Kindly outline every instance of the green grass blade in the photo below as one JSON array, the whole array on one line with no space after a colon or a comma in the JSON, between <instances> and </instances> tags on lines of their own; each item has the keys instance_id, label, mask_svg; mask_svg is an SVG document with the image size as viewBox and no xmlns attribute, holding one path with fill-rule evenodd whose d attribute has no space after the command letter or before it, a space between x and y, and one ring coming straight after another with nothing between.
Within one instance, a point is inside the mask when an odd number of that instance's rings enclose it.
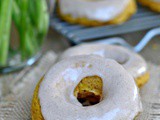
<instances>
[{"instance_id":1,"label":"green grass blade","mask_svg":"<svg viewBox=\"0 0 160 120\"><path fill-rule=\"evenodd\" d=\"M1 18L0 23L0 65L3 66L7 64L8 53L9 47L10 31L11 25L11 21L12 5L12 0L1 0L1 4L0 7L1 5L0 9L1 7L0 12L0 20Z\"/></svg>"}]
</instances>

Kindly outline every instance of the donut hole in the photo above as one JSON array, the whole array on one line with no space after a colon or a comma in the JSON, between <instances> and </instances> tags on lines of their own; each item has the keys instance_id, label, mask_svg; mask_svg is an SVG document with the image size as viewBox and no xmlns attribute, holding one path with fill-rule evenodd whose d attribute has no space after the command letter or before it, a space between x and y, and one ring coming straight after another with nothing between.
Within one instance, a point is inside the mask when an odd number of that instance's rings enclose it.
<instances>
[{"instance_id":1,"label":"donut hole","mask_svg":"<svg viewBox=\"0 0 160 120\"><path fill-rule=\"evenodd\" d=\"M113 59L119 63L119 64L123 65L127 63L129 59L129 55L126 51L122 51L117 49L112 49L108 50L110 49L106 50L103 49L99 50L95 52L93 52L94 55L98 55L102 57L107 58Z\"/></svg>"},{"instance_id":2,"label":"donut hole","mask_svg":"<svg viewBox=\"0 0 160 120\"><path fill-rule=\"evenodd\" d=\"M80 103L84 106L89 106L97 104L102 100L102 96L103 82L101 78L101 77L94 75L96 76L89 76L84 78L79 82L74 91L74 95Z\"/></svg>"},{"instance_id":3,"label":"donut hole","mask_svg":"<svg viewBox=\"0 0 160 120\"><path fill-rule=\"evenodd\" d=\"M123 65L127 62L129 58L125 57L122 59L117 58L116 60L119 64Z\"/></svg>"},{"instance_id":4,"label":"donut hole","mask_svg":"<svg viewBox=\"0 0 160 120\"><path fill-rule=\"evenodd\" d=\"M116 61L120 64L122 65L126 64L129 60L129 55L126 53L118 52L112 55L108 56L108 58L114 59Z\"/></svg>"},{"instance_id":5,"label":"donut hole","mask_svg":"<svg viewBox=\"0 0 160 120\"><path fill-rule=\"evenodd\" d=\"M97 104L100 102L101 96L99 95L95 95L94 93L86 91L83 92L85 93L78 93L78 94L77 98L80 103L84 106L89 106Z\"/></svg>"}]
</instances>

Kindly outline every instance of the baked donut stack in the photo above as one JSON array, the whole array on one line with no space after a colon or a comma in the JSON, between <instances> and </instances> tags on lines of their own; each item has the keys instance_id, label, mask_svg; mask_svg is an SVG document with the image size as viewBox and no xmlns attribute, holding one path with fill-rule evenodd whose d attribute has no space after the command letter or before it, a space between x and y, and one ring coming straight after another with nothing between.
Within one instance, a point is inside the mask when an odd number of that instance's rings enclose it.
<instances>
[{"instance_id":1,"label":"baked donut stack","mask_svg":"<svg viewBox=\"0 0 160 120\"><path fill-rule=\"evenodd\" d=\"M86 26L98 26L112 24L121 24L125 22L135 14L137 10L137 3L139 3L144 6L148 7L152 10L156 12L160 12L160 0L116 0L57 0L58 5L57 10L58 13L60 17L61 18L66 21L72 24L80 24Z\"/></svg>"},{"instance_id":2,"label":"baked donut stack","mask_svg":"<svg viewBox=\"0 0 160 120\"><path fill-rule=\"evenodd\" d=\"M134 52L127 49L123 47L119 46L112 45L96 44L84 44L70 48L63 53L60 59L64 59L68 57L79 55L97 55L102 57L106 59L111 58L109 59L113 59L123 66L133 77L134 78L137 85L139 87L143 86L148 80L149 78L149 74L147 70L147 65L144 59L138 54L134 53Z\"/></svg>"},{"instance_id":3,"label":"baked donut stack","mask_svg":"<svg viewBox=\"0 0 160 120\"><path fill-rule=\"evenodd\" d=\"M156 12L160 12L160 0L138 0L140 4L141 4L147 7Z\"/></svg>"},{"instance_id":4,"label":"baked donut stack","mask_svg":"<svg viewBox=\"0 0 160 120\"><path fill-rule=\"evenodd\" d=\"M76 23L81 24L87 26L96 26L108 24L120 24L124 22L130 18L136 11L136 4L135 0L72 0L59 0L58 3L58 11L61 18L66 21L70 23Z\"/></svg>"},{"instance_id":5,"label":"baked donut stack","mask_svg":"<svg viewBox=\"0 0 160 120\"><path fill-rule=\"evenodd\" d=\"M84 44L77 46L73 47L65 51L59 58L59 60L39 82L34 92L31 111L33 120L132 120L136 118L142 110L142 106L138 87L142 87L149 79L149 74L147 70L147 65L144 59L139 55L129 50L122 47L113 45L91 44Z\"/></svg>"}]
</instances>

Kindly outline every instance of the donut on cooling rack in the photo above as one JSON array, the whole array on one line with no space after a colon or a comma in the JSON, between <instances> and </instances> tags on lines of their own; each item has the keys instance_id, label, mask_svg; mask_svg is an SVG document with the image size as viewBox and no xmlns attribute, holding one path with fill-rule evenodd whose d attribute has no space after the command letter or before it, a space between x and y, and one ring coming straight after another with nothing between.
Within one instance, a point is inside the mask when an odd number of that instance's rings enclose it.
<instances>
[{"instance_id":1,"label":"donut on cooling rack","mask_svg":"<svg viewBox=\"0 0 160 120\"><path fill-rule=\"evenodd\" d=\"M150 8L152 10L156 12L160 12L160 0L138 0L139 3L145 6Z\"/></svg>"},{"instance_id":2,"label":"donut on cooling rack","mask_svg":"<svg viewBox=\"0 0 160 120\"><path fill-rule=\"evenodd\" d=\"M105 59L101 57L97 57L96 55L87 55L85 56L76 56L68 58L59 62L51 68L49 72L40 81L35 90L32 103L32 119L35 120L111 120L109 119L116 120L132 120L142 111L142 107L138 89L136 85L132 76L119 64L115 61L110 59Z\"/></svg>"},{"instance_id":3,"label":"donut on cooling rack","mask_svg":"<svg viewBox=\"0 0 160 120\"><path fill-rule=\"evenodd\" d=\"M136 11L136 7L135 0L72 0L59 0L58 3L58 10L60 17L70 23L74 23L72 24L78 23L87 26L96 26L108 24L120 24L124 22L132 16Z\"/></svg>"},{"instance_id":4,"label":"donut on cooling rack","mask_svg":"<svg viewBox=\"0 0 160 120\"><path fill-rule=\"evenodd\" d=\"M147 70L147 65L144 59L139 55L123 47L114 45L109 45L99 44L95 43L97 44L84 44L73 47L68 49L62 54L60 59L64 59L71 56L82 55L84 55L95 54L105 58L110 58L115 60L119 63L133 76L138 87L140 87L144 85L149 79L149 73Z\"/></svg>"}]
</instances>

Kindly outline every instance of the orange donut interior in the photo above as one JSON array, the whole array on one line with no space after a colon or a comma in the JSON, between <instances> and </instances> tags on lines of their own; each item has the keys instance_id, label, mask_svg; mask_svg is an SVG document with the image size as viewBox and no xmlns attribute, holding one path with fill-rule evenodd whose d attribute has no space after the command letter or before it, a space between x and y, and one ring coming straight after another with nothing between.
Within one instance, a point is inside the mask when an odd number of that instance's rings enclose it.
<instances>
[{"instance_id":1,"label":"orange donut interior","mask_svg":"<svg viewBox=\"0 0 160 120\"><path fill-rule=\"evenodd\" d=\"M102 100L102 96L103 82L101 78L100 77L95 75L96 76L89 76L82 79L76 87L74 91L74 95L83 106L87 106L94 105L98 103Z\"/></svg>"}]
</instances>

